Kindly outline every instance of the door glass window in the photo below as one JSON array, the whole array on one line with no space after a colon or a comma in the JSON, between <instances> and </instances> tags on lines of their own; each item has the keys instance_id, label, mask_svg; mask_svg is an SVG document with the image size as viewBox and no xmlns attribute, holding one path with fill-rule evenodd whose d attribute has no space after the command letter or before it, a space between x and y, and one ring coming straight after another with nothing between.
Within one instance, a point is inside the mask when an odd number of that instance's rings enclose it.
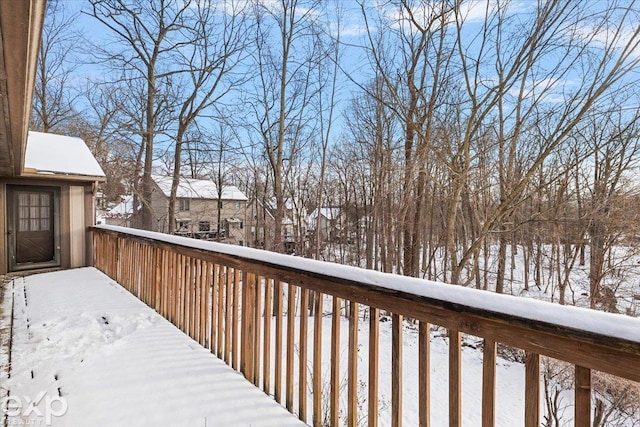
<instances>
[{"instance_id":1,"label":"door glass window","mask_svg":"<svg viewBox=\"0 0 640 427\"><path fill-rule=\"evenodd\" d=\"M19 225L19 231L51 231L51 198L50 194L36 193L18 193Z\"/></svg>"},{"instance_id":2,"label":"door glass window","mask_svg":"<svg viewBox=\"0 0 640 427\"><path fill-rule=\"evenodd\" d=\"M46 194L40 194L40 230L44 230L49 231L51 228L51 205L50 207L51 197Z\"/></svg>"},{"instance_id":3,"label":"door glass window","mask_svg":"<svg viewBox=\"0 0 640 427\"><path fill-rule=\"evenodd\" d=\"M19 231L27 231L30 229L29 218L29 211L30 213L29 204L29 195L22 193L18 195L19 203Z\"/></svg>"}]
</instances>

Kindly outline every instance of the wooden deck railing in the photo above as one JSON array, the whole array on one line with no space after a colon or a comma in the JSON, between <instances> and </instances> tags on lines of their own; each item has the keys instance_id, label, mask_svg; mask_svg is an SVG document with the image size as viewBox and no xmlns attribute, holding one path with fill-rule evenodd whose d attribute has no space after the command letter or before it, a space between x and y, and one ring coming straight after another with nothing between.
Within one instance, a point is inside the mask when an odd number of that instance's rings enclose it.
<instances>
[{"instance_id":1,"label":"wooden deck railing","mask_svg":"<svg viewBox=\"0 0 640 427\"><path fill-rule=\"evenodd\" d=\"M575 426L591 426L591 372L596 370L633 381L640 382L640 319L506 296L251 249L117 227L97 227L93 229L94 265L119 283L247 378L301 419L316 426L346 424L353 427L365 415L369 426L378 425L380 343L379 336L381 310L391 317L391 422L394 427L402 425L403 388L403 316L418 322L419 354L418 371L409 373L418 377L419 426L428 426L430 422L430 337L432 324L446 328L449 339L448 378L449 426L462 426L462 376L461 333L483 338L482 407L482 426L495 426L497 342L525 350L524 426L540 426L540 355L575 364ZM345 378L341 378L340 354L341 310L344 300L348 322L348 352ZM369 307L368 352L359 354L358 313L364 306ZM326 333L331 334L328 365L323 359L322 337ZM359 384L357 369L364 363L368 370L366 388ZM323 394L321 378L328 366L330 381L328 393ZM331 327L323 330L323 312L331 312ZM346 379L346 399L340 397L340 384Z\"/></svg>"}]
</instances>

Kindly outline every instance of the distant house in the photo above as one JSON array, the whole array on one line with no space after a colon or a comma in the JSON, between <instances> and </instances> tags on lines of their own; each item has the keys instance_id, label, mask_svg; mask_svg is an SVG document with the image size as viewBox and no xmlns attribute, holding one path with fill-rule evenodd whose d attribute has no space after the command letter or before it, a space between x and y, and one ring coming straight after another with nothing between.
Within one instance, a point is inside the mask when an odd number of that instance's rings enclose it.
<instances>
[{"instance_id":1,"label":"distant house","mask_svg":"<svg viewBox=\"0 0 640 427\"><path fill-rule=\"evenodd\" d=\"M79 138L36 132L28 132L23 168L18 176L0 178L0 216L7 220L0 222L0 232L5 238L0 241L0 253L8 255L0 258L0 274L15 271L57 267L68 268L84 266L91 261L91 244L86 228L94 224L95 216L94 195L98 182L104 181L105 175L85 143Z\"/></svg>"},{"instance_id":2,"label":"distant house","mask_svg":"<svg viewBox=\"0 0 640 427\"><path fill-rule=\"evenodd\" d=\"M247 197L237 187L229 185L223 186L220 199L216 185L213 181L187 178L181 178L178 186L175 210L175 234L204 239L224 241L230 243L244 245L246 240L244 226L246 219ZM167 176L153 176L154 187L152 192L151 205L154 218L154 231L169 232L168 217L172 178ZM218 218L220 218L220 227L218 227Z\"/></svg>"},{"instance_id":3,"label":"distant house","mask_svg":"<svg viewBox=\"0 0 640 427\"><path fill-rule=\"evenodd\" d=\"M105 224L126 227L131 227L134 209L133 204L134 203L132 195L128 195L123 198L123 200L103 215Z\"/></svg>"},{"instance_id":4,"label":"distant house","mask_svg":"<svg viewBox=\"0 0 640 427\"><path fill-rule=\"evenodd\" d=\"M334 207L324 207L320 208L316 208L307 218L307 225L310 234L315 234L317 226L319 229L321 241L333 241L339 236L340 232L342 212L340 208Z\"/></svg>"},{"instance_id":5,"label":"distant house","mask_svg":"<svg viewBox=\"0 0 640 427\"><path fill-rule=\"evenodd\" d=\"M253 198L248 202L247 209L247 217L246 238L248 245L257 248L264 249L269 248L275 237L275 219L273 210L269 203L264 203L257 198Z\"/></svg>"},{"instance_id":6,"label":"distant house","mask_svg":"<svg viewBox=\"0 0 640 427\"><path fill-rule=\"evenodd\" d=\"M248 217L247 240L254 247L269 249L271 244L275 238L275 218L276 204L275 199L264 202L254 198L248 203ZM282 222L282 239L285 253L301 252L305 248L307 241L307 226L306 222L307 212L305 206L300 201L289 198L285 200L285 207L284 216Z\"/></svg>"},{"instance_id":7,"label":"distant house","mask_svg":"<svg viewBox=\"0 0 640 427\"><path fill-rule=\"evenodd\" d=\"M307 210L303 203L299 200L288 198L285 201L285 210L283 222L283 235L284 249L286 253L298 252L302 252L307 242L306 238L307 234L307 224L305 219L307 216Z\"/></svg>"}]
</instances>

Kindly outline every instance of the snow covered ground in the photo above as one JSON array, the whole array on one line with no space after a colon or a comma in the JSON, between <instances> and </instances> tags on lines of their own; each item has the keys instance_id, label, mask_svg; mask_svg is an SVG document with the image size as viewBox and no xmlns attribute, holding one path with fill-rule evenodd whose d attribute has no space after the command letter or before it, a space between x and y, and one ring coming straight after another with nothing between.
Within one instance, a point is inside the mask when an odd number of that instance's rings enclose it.
<instances>
[{"instance_id":1,"label":"snow covered ground","mask_svg":"<svg viewBox=\"0 0 640 427\"><path fill-rule=\"evenodd\" d=\"M496 370L497 374L496 401L501 403L496 409L496 426L515 427L524 426L524 365L498 357ZM431 393L431 426L436 427L448 427L448 341L444 329L434 328L431 335L430 361L431 365L430 389ZM462 381L463 407L462 416L465 426L480 426L482 421L481 402L482 380L482 348L475 348L479 341L467 338L462 351L463 376ZM418 326L405 321L403 336L403 408L403 426L417 426L419 418L418 379ZM379 426L391 426L391 355L392 323L389 317L383 316L380 323L379 342ZM359 380L358 395L358 425L366 425L369 337L368 319L360 318L358 324L358 376ZM347 409L347 396L348 332L349 322L344 317L341 321L340 366L340 416L342 425L346 425ZM325 304L325 317L323 323L322 384L328 402L330 383L331 317L327 316L329 304ZM307 367L310 373L312 365L313 322L309 323ZM299 360L297 351L294 366L297 373ZM300 344L296 339L296 350ZM297 395L294 400L297 409ZM325 404L324 411L330 409ZM299 333L296 325L296 338ZM307 421L312 422L311 415ZM297 379L294 390L297 390ZM309 393L310 402L313 396ZM573 399L569 396L571 404Z\"/></svg>"},{"instance_id":2,"label":"snow covered ground","mask_svg":"<svg viewBox=\"0 0 640 427\"><path fill-rule=\"evenodd\" d=\"M283 408L206 350L102 273L92 267L37 275L16 279L14 283L15 315L11 378L1 386L9 389L9 398L1 405L8 415L7 426L294 426L302 424Z\"/></svg>"}]
</instances>

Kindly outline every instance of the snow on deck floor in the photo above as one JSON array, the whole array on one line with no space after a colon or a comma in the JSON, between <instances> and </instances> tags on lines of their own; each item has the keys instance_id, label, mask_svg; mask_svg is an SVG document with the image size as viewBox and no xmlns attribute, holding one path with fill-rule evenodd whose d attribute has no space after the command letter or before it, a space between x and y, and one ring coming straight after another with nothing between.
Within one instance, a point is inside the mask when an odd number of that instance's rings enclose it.
<instances>
[{"instance_id":1,"label":"snow on deck floor","mask_svg":"<svg viewBox=\"0 0 640 427\"><path fill-rule=\"evenodd\" d=\"M17 279L14 285L15 313L11 379L4 386L10 387L9 415L8 426L47 425L47 415L51 415L51 425L58 426L298 426L303 424L274 401L213 355L94 267L35 275ZM41 398L36 410L30 410L28 403Z\"/></svg>"}]
</instances>

